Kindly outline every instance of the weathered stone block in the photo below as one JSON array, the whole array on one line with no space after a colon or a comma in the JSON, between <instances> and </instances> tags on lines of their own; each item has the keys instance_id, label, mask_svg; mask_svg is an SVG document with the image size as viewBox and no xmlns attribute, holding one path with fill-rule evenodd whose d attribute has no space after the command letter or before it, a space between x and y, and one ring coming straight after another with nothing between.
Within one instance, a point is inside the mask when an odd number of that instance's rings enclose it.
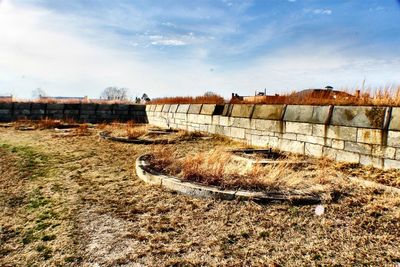
<instances>
[{"instance_id":1,"label":"weathered stone block","mask_svg":"<svg viewBox=\"0 0 400 267\"><path fill-rule=\"evenodd\" d=\"M5 115L11 115L12 113L10 109L0 109L0 116Z\"/></svg>"},{"instance_id":2,"label":"weathered stone block","mask_svg":"<svg viewBox=\"0 0 400 267\"><path fill-rule=\"evenodd\" d=\"M295 140L297 140L297 135L293 133L283 133L285 134L281 134L280 137L284 139Z\"/></svg>"},{"instance_id":3,"label":"weathered stone block","mask_svg":"<svg viewBox=\"0 0 400 267\"><path fill-rule=\"evenodd\" d=\"M174 116L175 119L182 120L186 120L187 116L187 114L185 113L176 113Z\"/></svg>"},{"instance_id":4,"label":"weathered stone block","mask_svg":"<svg viewBox=\"0 0 400 267\"><path fill-rule=\"evenodd\" d=\"M312 135L313 125L309 123L290 122L285 122L285 131L288 133L295 133L307 135Z\"/></svg>"},{"instance_id":5,"label":"weathered stone block","mask_svg":"<svg viewBox=\"0 0 400 267\"><path fill-rule=\"evenodd\" d=\"M388 135L387 145L393 147L400 147L400 132L396 131L390 131L389 130Z\"/></svg>"},{"instance_id":6,"label":"weathered stone block","mask_svg":"<svg viewBox=\"0 0 400 267\"><path fill-rule=\"evenodd\" d=\"M356 142L357 140L357 128L352 127L336 126L328 126L326 135L328 138L344 140L352 141Z\"/></svg>"},{"instance_id":7,"label":"weathered stone block","mask_svg":"<svg viewBox=\"0 0 400 267\"><path fill-rule=\"evenodd\" d=\"M198 115L196 114L188 114L187 117L188 122L193 123L198 123Z\"/></svg>"},{"instance_id":8,"label":"weathered stone block","mask_svg":"<svg viewBox=\"0 0 400 267\"><path fill-rule=\"evenodd\" d=\"M341 161L351 163L359 163L360 159L360 155L357 153L355 153L347 151L337 150L336 153L336 159L337 161Z\"/></svg>"},{"instance_id":9,"label":"weathered stone block","mask_svg":"<svg viewBox=\"0 0 400 267\"><path fill-rule=\"evenodd\" d=\"M32 103L31 106L31 110L36 109L41 110L45 110L47 105L48 104L40 103Z\"/></svg>"},{"instance_id":10,"label":"weathered stone block","mask_svg":"<svg viewBox=\"0 0 400 267\"><path fill-rule=\"evenodd\" d=\"M297 136L297 140L300 141L302 141L308 143L323 145L325 145L325 138L321 137L314 136L310 135L304 135L298 134ZM322 149L321 152L322 154Z\"/></svg>"},{"instance_id":11,"label":"weathered stone block","mask_svg":"<svg viewBox=\"0 0 400 267\"><path fill-rule=\"evenodd\" d=\"M64 110L64 114L67 115L78 115L79 114L79 110Z\"/></svg>"},{"instance_id":12,"label":"weathered stone block","mask_svg":"<svg viewBox=\"0 0 400 267\"><path fill-rule=\"evenodd\" d=\"M230 117L220 116L220 125L223 126L230 126Z\"/></svg>"},{"instance_id":13,"label":"weathered stone block","mask_svg":"<svg viewBox=\"0 0 400 267\"><path fill-rule=\"evenodd\" d=\"M199 126L199 130L203 132L208 132L208 129L209 125L204 124L200 124Z\"/></svg>"},{"instance_id":14,"label":"weathered stone block","mask_svg":"<svg viewBox=\"0 0 400 267\"><path fill-rule=\"evenodd\" d=\"M150 111L154 112L156 108L156 105L153 104L148 106L151 106L149 107L149 111Z\"/></svg>"},{"instance_id":15,"label":"weathered stone block","mask_svg":"<svg viewBox=\"0 0 400 267\"><path fill-rule=\"evenodd\" d=\"M269 136L257 135L250 135L249 138L252 145L256 146L265 147L269 145L269 141L270 137Z\"/></svg>"},{"instance_id":16,"label":"weathered stone block","mask_svg":"<svg viewBox=\"0 0 400 267\"><path fill-rule=\"evenodd\" d=\"M203 125L206 124L212 124L212 116L210 115L200 115L202 114L198 115L198 123L203 124Z\"/></svg>"},{"instance_id":17,"label":"weathered stone block","mask_svg":"<svg viewBox=\"0 0 400 267\"><path fill-rule=\"evenodd\" d=\"M390 147L378 145L377 145L375 146L374 146L372 151L372 155L382 157L393 159L395 158L396 150L394 147Z\"/></svg>"},{"instance_id":18,"label":"weathered stone block","mask_svg":"<svg viewBox=\"0 0 400 267\"><path fill-rule=\"evenodd\" d=\"M169 112L172 113L176 113L179 105L177 104L172 104L170 107Z\"/></svg>"},{"instance_id":19,"label":"weathered stone block","mask_svg":"<svg viewBox=\"0 0 400 267\"><path fill-rule=\"evenodd\" d=\"M284 121L303 122L310 122L313 112L313 106L303 105L287 105L284 117Z\"/></svg>"},{"instance_id":20,"label":"weathered stone block","mask_svg":"<svg viewBox=\"0 0 400 267\"><path fill-rule=\"evenodd\" d=\"M268 143L268 145L269 147L278 149L280 145L280 139L276 137L270 137Z\"/></svg>"},{"instance_id":21,"label":"weathered stone block","mask_svg":"<svg viewBox=\"0 0 400 267\"><path fill-rule=\"evenodd\" d=\"M254 119L276 120L281 120L285 105L255 105L254 107L254 111L252 117Z\"/></svg>"},{"instance_id":22,"label":"weathered stone block","mask_svg":"<svg viewBox=\"0 0 400 267\"><path fill-rule=\"evenodd\" d=\"M332 160L336 160L337 152L338 150L332 148L326 147L324 147L323 150L323 156Z\"/></svg>"},{"instance_id":23,"label":"weathered stone block","mask_svg":"<svg viewBox=\"0 0 400 267\"><path fill-rule=\"evenodd\" d=\"M400 169L400 162L399 160L385 159L384 160L384 169L388 170L391 169Z\"/></svg>"},{"instance_id":24,"label":"weathered stone block","mask_svg":"<svg viewBox=\"0 0 400 267\"><path fill-rule=\"evenodd\" d=\"M392 108L391 121L390 119L389 129L392 130L400 131L400 107L396 107Z\"/></svg>"},{"instance_id":25,"label":"weathered stone block","mask_svg":"<svg viewBox=\"0 0 400 267\"><path fill-rule=\"evenodd\" d=\"M334 140L333 138L331 145L332 148L339 149L344 149L345 143L345 141L341 140Z\"/></svg>"},{"instance_id":26,"label":"weathered stone block","mask_svg":"<svg viewBox=\"0 0 400 267\"><path fill-rule=\"evenodd\" d=\"M82 110L80 111L81 115L95 115L96 113L96 111L94 110Z\"/></svg>"},{"instance_id":27,"label":"weathered stone block","mask_svg":"<svg viewBox=\"0 0 400 267\"><path fill-rule=\"evenodd\" d=\"M329 115L330 106L320 106L300 105L287 105L284 118L285 121L298 122L307 122L311 123L324 124L328 121Z\"/></svg>"},{"instance_id":28,"label":"weathered stone block","mask_svg":"<svg viewBox=\"0 0 400 267\"><path fill-rule=\"evenodd\" d=\"M188 112L188 114L200 114L201 109L202 105L203 104L190 104Z\"/></svg>"},{"instance_id":29,"label":"weathered stone block","mask_svg":"<svg viewBox=\"0 0 400 267\"><path fill-rule=\"evenodd\" d=\"M376 129L367 129L359 128L357 134L357 142L373 144L383 144L383 137L382 130Z\"/></svg>"},{"instance_id":30,"label":"weathered stone block","mask_svg":"<svg viewBox=\"0 0 400 267\"><path fill-rule=\"evenodd\" d=\"M282 126L282 121L272 120L256 119L252 119L251 122L251 128L254 129L269 132L282 132L283 124Z\"/></svg>"},{"instance_id":31,"label":"weathered stone block","mask_svg":"<svg viewBox=\"0 0 400 267\"><path fill-rule=\"evenodd\" d=\"M296 141L292 140L282 139L280 143L280 149L284 151L289 152L301 154L304 154L305 152L305 144L304 142Z\"/></svg>"},{"instance_id":32,"label":"weathered stone block","mask_svg":"<svg viewBox=\"0 0 400 267\"><path fill-rule=\"evenodd\" d=\"M156 105L155 113L156 112L162 112L163 108L164 105Z\"/></svg>"},{"instance_id":33,"label":"weathered stone block","mask_svg":"<svg viewBox=\"0 0 400 267\"><path fill-rule=\"evenodd\" d=\"M230 119L231 125L231 126L235 127L244 128L248 128L248 130L251 126L250 122L251 122L249 118L234 118L234 117Z\"/></svg>"},{"instance_id":34,"label":"weathered stone block","mask_svg":"<svg viewBox=\"0 0 400 267\"><path fill-rule=\"evenodd\" d=\"M17 110L29 110L31 107L31 103L14 103L14 109Z\"/></svg>"},{"instance_id":35,"label":"weathered stone block","mask_svg":"<svg viewBox=\"0 0 400 267\"><path fill-rule=\"evenodd\" d=\"M82 111L95 111L97 106L96 104L81 104L80 109Z\"/></svg>"},{"instance_id":36,"label":"weathered stone block","mask_svg":"<svg viewBox=\"0 0 400 267\"><path fill-rule=\"evenodd\" d=\"M347 151L360 153L365 154L366 154L370 155L372 152L372 145L359 143L347 141L345 143L345 148L343 148Z\"/></svg>"},{"instance_id":37,"label":"weathered stone block","mask_svg":"<svg viewBox=\"0 0 400 267\"><path fill-rule=\"evenodd\" d=\"M97 107L97 111L111 111L113 106L108 104L99 104Z\"/></svg>"},{"instance_id":38,"label":"weathered stone block","mask_svg":"<svg viewBox=\"0 0 400 267\"><path fill-rule=\"evenodd\" d=\"M307 143L305 143L305 154L311 156L318 157L322 157L323 155L323 147L322 145Z\"/></svg>"},{"instance_id":39,"label":"weathered stone block","mask_svg":"<svg viewBox=\"0 0 400 267\"><path fill-rule=\"evenodd\" d=\"M203 104L201 110L200 114L209 115L213 115L216 107L216 104Z\"/></svg>"},{"instance_id":40,"label":"weathered stone block","mask_svg":"<svg viewBox=\"0 0 400 267\"><path fill-rule=\"evenodd\" d=\"M125 104L114 104L113 106L113 110L116 111L128 111L129 109L129 105Z\"/></svg>"},{"instance_id":41,"label":"weathered stone block","mask_svg":"<svg viewBox=\"0 0 400 267\"><path fill-rule=\"evenodd\" d=\"M318 124L313 124L312 127L313 127L312 134L314 136L325 137L326 133L327 126L326 125Z\"/></svg>"},{"instance_id":42,"label":"weathered stone block","mask_svg":"<svg viewBox=\"0 0 400 267\"><path fill-rule=\"evenodd\" d=\"M14 115L17 116L21 115L26 116L30 115L30 110L28 109L14 109Z\"/></svg>"},{"instance_id":43,"label":"weathered stone block","mask_svg":"<svg viewBox=\"0 0 400 267\"><path fill-rule=\"evenodd\" d=\"M241 128L234 127L230 127L230 136L236 138L241 139L245 139L245 129Z\"/></svg>"},{"instance_id":44,"label":"weathered stone block","mask_svg":"<svg viewBox=\"0 0 400 267\"><path fill-rule=\"evenodd\" d=\"M189 109L190 105L188 104L179 104L177 111L177 113L187 113Z\"/></svg>"},{"instance_id":45,"label":"weathered stone block","mask_svg":"<svg viewBox=\"0 0 400 267\"><path fill-rule=\"evenodd\" d=\"M43 109L32 109L31 111L31 115L43 115L45 114L45 110Z\"/></svg>"},{"instance_id":46,"label":"weathered stone block","mask_svg":"<svg viewBox=\"0 0 400 267\"><path fill-rule=\"evenodd\" d=\"M253 108L254 110L254 105L240 104L234 104L232 109L231 116L232 117L250 118L252 116Z\"/></svg>"},{"instance_id":47,"label":"weathered stone block","mask_svg":"<svg viewBox=\"0 0 400 267\"><path fill-rule=\"evenodd\" d=\"M3 110L12 109L13 105L13 103L6 103L0 102L0 109Z\"/></svg>"},{"instance_id":48,"label":"weathered stone block","mask_svg":"<svg viewBox=\"0 0 400 267\"><path fill-rule=\"evenodd\" d=\"M166 112L165 113L169 112L170 106L172 105L168 104L165 104L162 109L162 112Z\"/></svg>"},{"instance_id":49,"label":"weathered stone block","mask_svg":"<svg viewBox=\"0 0 400 267\"><path fill-rule=\"evenodd\" d=\"M381 158L374 157L366 155L360 155L360 164L367 166L372 166L376 168L383 168L384 162L385 161Z\"/></svg>"},{"instance_id":50,"label":"weathered stone block","mask_svg":"<svg viewBox=\"0 0 400 267\"><path fill-rule=\"evenodd\" d=\"M367 128L382 129L383 127L384 120L386 108L380 107L369 107L347 106L335 106L333 112L331 122L332 125L345 126L350 126L354 127Z\"/></svg>"},{"instance_id":51,"label":"weathered stone block","mask_svg":"<svg viewBox=\"0 0 400 267\"><path fill-rule=\"evenodd\" d=\"M153 105L148 104L147 106L146 104L146 111L152 111L152 109Z\"/></svg>"},{"instance_id":52,"label":"weathered stone block","mask_svg":"<svg viewBox=\"0 0 400 267\"><path fill-rule=\"evenodd\" d=\"M212 124L215 125L220 125L220 117L222 116L216 115L212 116L211 115L212 120Z\"/></svg>"},{"instance_id":53,"label":"weathered stone block","mask_svg":"<svg viewBox=\"0 0 400 267\"><path fill-rule=\"evenodd\" d=\"M329 119L331 106L313 106L313 112L311 120L312 123L322 124L326 124L327 123Z\"/></svg>"}]
</instances>

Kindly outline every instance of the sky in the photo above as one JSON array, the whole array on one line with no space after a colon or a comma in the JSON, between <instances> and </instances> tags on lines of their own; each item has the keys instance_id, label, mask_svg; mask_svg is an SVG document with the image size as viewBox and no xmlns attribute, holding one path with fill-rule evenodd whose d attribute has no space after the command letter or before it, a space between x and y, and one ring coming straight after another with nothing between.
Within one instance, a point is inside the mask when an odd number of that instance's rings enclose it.
<instances>
[{"instance_id":1,"label":"sky","mask_svg":"<svg viewBox=\"0 0 400 267\"><path fill-rule=\"evenodd\" d=\"M338 88L354 88L363 84L370 87L400 84L400 0L190 0L113 0L0 0L0 94L11 94L23 98L31 98L33 89L40 88L52 96L88 96L96 99L106 87L113 86L129 88L132 97L146 93L151 97L200 95L207 91L212 91L227 97L233 92L248 96L266 89L268 94L283 93L310 88L322 88L328 85Z\"/></svg>"}]
</instances>

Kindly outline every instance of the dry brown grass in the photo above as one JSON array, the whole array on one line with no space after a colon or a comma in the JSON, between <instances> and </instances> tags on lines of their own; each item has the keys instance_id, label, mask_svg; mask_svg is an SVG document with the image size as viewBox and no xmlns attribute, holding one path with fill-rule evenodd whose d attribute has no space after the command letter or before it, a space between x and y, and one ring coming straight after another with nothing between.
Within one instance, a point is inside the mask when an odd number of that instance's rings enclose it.
<instances>
[{"instance_id":1,"label":"dry brown grass","mask_svg":"<svg viewBox=\"0 0 400 267\"><path fill-rule=\"evenodd\" d=\"M226 102L224 98L223 97L216 94L210 94L206 95L193 97L189 96L185 97L174 97L156 98L149 102L149 104L223 104Z\"/></svg>"},{"instance_id":2,"label":"dry brown grass","mask_svg":"<svg viewBox=\"0 0 400 267\"><path fill-rule=\"evenodd\" d=\"M146 134L147 130L147 127L139 126L137 126L134 122L130 122L126 124L126 134L128 139L136 139Z\"/></svg>"},{"instance_id":3,"label":"dry brown grass","mask_svg":"<svg viewBox=\"0 0 400 267\"><path fill-rule=\"evenodd\" d=\"M184 180L215 186L226 189L240 189L270 191L280 191L284 192L292 190L301 191L308 193L326 193L329 195L333 192L338 192L347 182L342 174L335 172L333 168L327 172L326 168L318 168L318 163L309 161L306 166L293 164L282 163L262 165L258 164L249 165L247 160L241 160L222 149L199 153L191 153L180 158L177 153L168 149L169 150L154 151L151 163L159 171L180 177ZM285 159L289 162L299 161L298 156L290 156Z\"/></svg>"},{"instance_id":4,"label":"dry brown grass","mask_svg":"<svg viewBox=\"0 0 400 267\"><path fill-rule=\"evenodd\" d=\"M362 89L358 88L351 89L345 88L340 91L346 92L353 96L357 89L360 91L359 97L339 97L334 99L328 97L298 96L296 91L278 96L266 96L264 99L255 101L243 101L236 98L227 101L218 96L198 97L173 97L161 98L153 100L148 104L224 104L228 102L232 104L283 104L306 105L342 105L347 106L351 105L360 106L400 106L400 86L397 87L393 86L383 86L385 87L371 88L366 88Z\"/></svg>"},{"instance_id":5,"label":"dry brown grass","mask_svg":"<svg viewBox=\"0 0 400 267\"><path fill-rule=\"evenodd\" d=\"M51 138L54 132L49 130L24 132L0 128L0 144L7 144L0 152L0 266L133 266L137 265L152 266L357 266L393 266L400 258L398 243L400 239L400 197L373 189L366 189L349 183L345 186L350 190L337 201L324 204L325 212L322 216L315 216L314 206L294 206L287 204L260 205L253 202L219 201L208 199L197 199L168 191L156 186L145 185L133 171L134 160L141 154L168 147L178 154L171 157L171 152L165 151L165 158L206 152L218 148L227 148L225 143L213 139L167 145L149 146L107 142L94 136L79 136L68 138ZM9 205L8 196L22 197L21 205ZM329 174L330 164L325 163L319 168ZM26 243L21 242L26 236L31 242ZM36 208L28 208L31 202ZM42 230L43 223L49 227Z\"/></svg>"},{"instance_id":6,"label":"dry brown grass","mask_svg":"<svg viewBox=\"0 0 400 267\"><path fill-rule=\"evenodd\" d=\"M103 130L109 132L113 136L118 137L122 137L130 139L136 139L143 136L147 133L147 131L148 125L138 124L134 122L123 123L117 122L111 122L113 123L105 124L98 124L97 129Z\"/></svg>"},{"instance_id":7,"label":"dry brown grass","mask_svg":"<svg viewBox=\"0 0 400 267\"><path fill-rule=\"evenodd\" d=\"M61 120L57 120L45 118L46 119L41 120L37 122L35 122L41 130L42 129L51 129L59 127L62 123Z\"/></svg>"},{"instance_id":8,"label":"dry brown grass","mask_svg":"<svg viewBox=\"0 0 400 267\"><path fill-rule=\"evenodd\" d=\"M79 125L79 126L80 127L74 128L73 133L74 135L79 136L86 136L91 135L90 128L89 130L89 125L87 124L83 124Z\"/></svg>"}]
</instances>

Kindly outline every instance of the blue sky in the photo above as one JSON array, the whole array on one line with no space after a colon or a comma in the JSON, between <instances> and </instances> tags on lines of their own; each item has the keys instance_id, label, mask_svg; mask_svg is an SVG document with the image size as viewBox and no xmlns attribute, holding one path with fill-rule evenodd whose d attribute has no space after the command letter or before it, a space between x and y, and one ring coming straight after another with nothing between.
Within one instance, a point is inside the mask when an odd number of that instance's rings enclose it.
<instances>
[{"instance_id":1,"label":"blue sky","mask_svg":"<svg viewBox=\"0 0 400 267\"><path fill-rule=\"evenodd\" d=\"M215 0L191 1L67 0L0 0L0 94L11 93L20 97L30 97L33 89L42 88L50 95L57 95L97 97L106 86L128 87L133 96L145 92L154 97L177 95L198 95L210 90L228 97L232 91L247 95L266 88L268 93L280 93L328 85L332 85L337 88L362 86L364 78L369 86L383 86L387 84L400 84L400 2L395 0L275 0L253 1Z\"/></svg>"}]
</instances>

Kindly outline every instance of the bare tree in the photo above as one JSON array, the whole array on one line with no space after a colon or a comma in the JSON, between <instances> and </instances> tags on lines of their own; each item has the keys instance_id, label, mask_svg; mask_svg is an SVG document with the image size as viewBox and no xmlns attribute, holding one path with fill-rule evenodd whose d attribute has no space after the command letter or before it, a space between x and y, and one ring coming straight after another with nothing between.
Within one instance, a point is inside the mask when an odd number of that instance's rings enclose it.
<instances>
[{"instance_id":1,"label":"bare tree","mask_svg":"<svg viewBox=\"0 0 400 267\"><path fill-rule=\"evenodd\" d=\"M105 89L104 90L101 94L100 98L102 99L109 100L122 100L120 101L128 100L128 90L127 88L109 87Z\"/></svg>"},{"instance_id":2,"label":"bare tree","mask_svg":"<svg viewBox=\"0 0 400 267\"><path fill-rule=\"evenodd\" d=\"M42 89L41 88L37 88L33 90L32 93L32 98L34 99L42 97L47 96L46 92Z\"/></svg>"}]
</instances>

